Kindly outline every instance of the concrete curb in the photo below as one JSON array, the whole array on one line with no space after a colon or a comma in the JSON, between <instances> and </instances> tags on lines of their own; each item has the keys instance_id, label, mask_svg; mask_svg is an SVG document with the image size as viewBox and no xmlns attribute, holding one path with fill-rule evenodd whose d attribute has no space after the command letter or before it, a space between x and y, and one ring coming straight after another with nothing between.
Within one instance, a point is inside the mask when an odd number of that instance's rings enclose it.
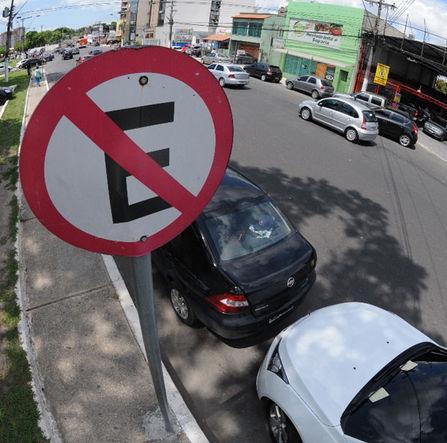
<instances>
[{"instance_id":1,"label":"concrete curb","mask_svg":"<svg viewBox=\"0 0 447 443\"><path fill-rule=\"evenodd\" d=\"M1 119L2 118L8 103L9 103L9 100L7 100L4 105L3 105L1 110L0 113L0 121Z\"/></svg>"},{"instance_id":2,"label":"concrete curb","mask_svg":"<svg viewBox=\"0 0 447 443\"><path fill-rule=\"evenodd\" d=\"M416 145L424 149L431 154L441 160L445 162L447 162L447 145L445 154L441 154L438 152L437 152L431 148L427 145L418 141Z\"/></svg>"},{"instance_id":3,"label":"concrete curb","mask_svg":"<svg viewBox=\"0 0 447 443\"><path fill-rule=\"evenodd\" d=\"M16 225L17 229L17 238L14 246L15 250L15 256L18 263L18 279L15 289L16 297L20 310L20 319L18 327L19 336L22 347L25 351L30 368L31 376L31 384L35 401L39 412L39 425L45 437L55 443L63 442L62 441L57 425L48 405L44 392L44 385L33 349L28 320L25 310L26 298L26 291L25 278L26 270L23 266L22 255L22 225L20 220L20 216L23 206L23 194L21 188L20 182L18 182L15 194L18 203L19 211L19 218ZM32 84L30 80L26 96L20 134L20 142L18 150L19 155L25 129L25 123L28 110L30 88Z\"/></svg>"},{"instance_id":4,"label":"concrete curb","mask_svg":"<svg viewBox=\"0 0 447 443\"><path fill-rule=\"evenodd\" d=\"M208 440L185 403L164 365L162 363L165 380L167 397L169 405L177 420L181 428L192 443L207 443ZM142 353L147 361L138 315L136 308L129 293L122 277L112 256L102 255L105 266L119 298L120 303L133 334L139 346Z\"/></svg>"}]
</instances>

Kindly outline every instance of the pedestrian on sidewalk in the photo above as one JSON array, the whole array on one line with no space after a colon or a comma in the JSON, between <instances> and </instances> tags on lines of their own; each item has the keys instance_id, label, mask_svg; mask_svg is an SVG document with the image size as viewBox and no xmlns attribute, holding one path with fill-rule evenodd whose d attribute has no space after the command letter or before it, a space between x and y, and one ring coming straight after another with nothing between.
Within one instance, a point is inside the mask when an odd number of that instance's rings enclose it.
<instances>
[{"instance_id":1,"label":"pedestrian on sidewalk","mask_svg":"<svg viewBox=\"0 0 447 443\"><path fill-rule=\"evenodd\" d=\"M39 86L40 88L40 83L42 78L42 74L39 67L37 67L34 73L34 79L36 86Z\"/></svg>"},{"instance_id":2,"label":"pedestrian on sidewalk","mask_svg":"<svg viewBox=\"0 0 447 443\"><path fill-rule=\"evenodd\" d=\"M27 65L27 71L28 77L31 77L31 66L29 62Z\"/></svg>"}]
</instances>

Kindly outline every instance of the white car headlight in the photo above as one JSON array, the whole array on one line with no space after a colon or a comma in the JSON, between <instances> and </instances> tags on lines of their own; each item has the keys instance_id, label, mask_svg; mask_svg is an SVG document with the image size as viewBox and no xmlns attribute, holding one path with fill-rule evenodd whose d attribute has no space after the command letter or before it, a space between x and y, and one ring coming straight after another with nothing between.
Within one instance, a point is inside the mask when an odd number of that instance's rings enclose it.
<instances>
[{"instance_id":1,"label":"white car headlight","mask_svg":"<svg viewBox=\"0 0 447 443\"><path fill-rule=\"evenodd\" d=\"M267 369L268 370L274 373L280 377L285 383L289 384L289 382L284 369L279 353L279 342L275 349L268 364Z\"/></svg>"}]
</instances>

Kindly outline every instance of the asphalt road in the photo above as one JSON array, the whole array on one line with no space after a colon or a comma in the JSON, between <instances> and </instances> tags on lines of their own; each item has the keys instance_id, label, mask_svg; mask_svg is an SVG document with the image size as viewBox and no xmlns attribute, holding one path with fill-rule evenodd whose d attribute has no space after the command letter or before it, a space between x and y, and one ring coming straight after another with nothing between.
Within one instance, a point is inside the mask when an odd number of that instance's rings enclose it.
<instances>
[{"instance_id":1,"label":"asphalt road","mask_svg":"<svg viewBox=\"0 0 447 443\"><path fill-rule=\"evenodd\" d=\"M423 149L406 149L387 139L378 138L375 143L351 144L337 133L297 117L297 104L308 97L286 89L283 85L269 84L252 78L249 89L226 89L234 114L235 136L231 163L265 189L316 248L318 253L317 282L293 315L297 318L319 307L352 300L372 303L395 312L435 339L447 344L447 308L445 271L447 266L447 196L446 164ZM179 322L171 309L165 285L156 275L155 282L157 296L160 332L164 361L186 401L210 440L214 442L268 442L269 438L265 428L265 414L256 397L255 375L270 341L251 343L225 343L204 328L192 329ZM51 82L75 63L57 60L47 65L48 78ZM118 264L127 277L127 261L118 259Z\"/></svg>"}]
</instances>

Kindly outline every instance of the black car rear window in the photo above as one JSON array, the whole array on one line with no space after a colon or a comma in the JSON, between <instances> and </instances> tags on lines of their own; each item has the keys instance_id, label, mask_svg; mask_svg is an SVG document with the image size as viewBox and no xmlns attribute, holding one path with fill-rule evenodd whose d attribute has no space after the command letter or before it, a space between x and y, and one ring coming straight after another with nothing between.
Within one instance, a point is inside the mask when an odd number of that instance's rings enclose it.
<instances>
[{"instance_id":1,"label":"black car rear window","mask_svg":"<svg viewBox=\"0 0 447 443\"><path fill-rule=\"evenodd\" d=\"M232 72L245 72L241 67L235 66L228 66L228 70Z\"/></svg>"},{"instance_id":2,"label":"black car rear window","mask_svg":"<svg viewBox=\"0 0 447 443\"><path fill-rule=\"evenodd\" d=\"M363 115L366 122L377 122L377 120L376 116L373 111L363 111Z\"/></svg>"},{"instance_id":3,"label":"black car rear window","mask_svg":"<svg viewBox=\"0 0 447 443\"><path fill-rule=\"evenodd\" d=\"M291 233L291 228L285 219L270 201L257 202L234 209L234 211L216 215L210 214L205 218L205 224L212 244L220 260L225 261L242 257L262 250L280 241Z\"/></svg>"}]
</instances>

